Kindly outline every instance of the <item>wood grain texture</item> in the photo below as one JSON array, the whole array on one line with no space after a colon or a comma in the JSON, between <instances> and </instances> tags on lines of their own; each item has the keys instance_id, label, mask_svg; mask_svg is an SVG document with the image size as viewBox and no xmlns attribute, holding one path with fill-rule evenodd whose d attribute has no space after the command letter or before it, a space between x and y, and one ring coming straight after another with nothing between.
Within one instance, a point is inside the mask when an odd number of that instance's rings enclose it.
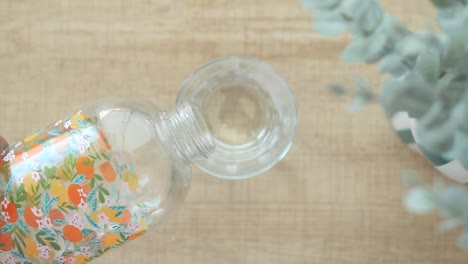
<instances>
[{"instance_id":1,"label":"wood grain texture","mask_svg":"<svg viewBox=\"0 0 468 264\"><path fill-rule=\"evenodd\" d=\"M457 249L454 240L456 233L441 235L434 232L438 217L421 217L408 214L401 208L401 198L407 189L400 182L400 172L405 169L417 170L429 180L438 174L426 161L412 153L399 141L379 107L372 105L353 117L346 112L347 102L331 96L325 87L332 82L349 84L356 73L369 77L371 84L378 86L382 80L374 67L342 64L339 60L339 53L349 38L326 39L313 32L309 14L297 0L112 0L48 1L2 0L0 4L0 133L12 142L68 113L82 102L109 95L135 96L149 98L166 110L172 107L180 85L191 72L212 59L229 55L241 55L259 58L273 65L288 81L296 96L299 110L299 128L296 141L289 155L278 166L261 176L243 181L224 181L209 176L195 169L191 189L185 203L171 221L126 246L99 259L93 263L303 263L351 264L400 263L416 264L465 263L468 256ZM396 16L416 29L432 28L434 11L426 0L386 0L382 3Z\"/></svg>"}]
</instances>

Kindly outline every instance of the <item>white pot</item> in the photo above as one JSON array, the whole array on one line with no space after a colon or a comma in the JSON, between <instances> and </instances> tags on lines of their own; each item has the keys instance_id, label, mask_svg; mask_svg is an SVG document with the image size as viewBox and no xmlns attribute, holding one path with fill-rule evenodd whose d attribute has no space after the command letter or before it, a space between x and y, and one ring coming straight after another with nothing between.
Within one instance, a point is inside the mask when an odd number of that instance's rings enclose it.
<instances>
[{"instance_id":1,"label":"white pot","mask_svg":"<svg viewBox=\"0 0 468 264\"><path fill-rule=\"evenodd\" d=\"M419 144L418 136L416 132L417 124L417 120L409 117L407 112L399 112L393 116L392 121L393 126L396 131L405 144L407 144L409 148L418 153L426 157L433 165L437 169L442 173L448 177L460 183L467 184L468 182L468 172L461 164L458 160L447 160L439 156L434 156L429 153L425 152Z\"/></svg>"}]
</instances>

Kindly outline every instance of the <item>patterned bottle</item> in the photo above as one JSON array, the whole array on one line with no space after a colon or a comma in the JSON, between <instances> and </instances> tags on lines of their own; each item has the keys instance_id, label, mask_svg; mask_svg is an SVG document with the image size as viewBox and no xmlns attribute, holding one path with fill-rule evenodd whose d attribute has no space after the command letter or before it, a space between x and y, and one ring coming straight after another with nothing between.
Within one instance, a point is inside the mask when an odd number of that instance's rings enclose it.
<instances>
[{"instance_id":1,"label":"patterned bottle","mask_svg":"<svg viewBox=\"0 0 468 264\"><path fill-rule=\"evenodd\" d=\"M162 220L185 196L191 179L189 166L192 160L205 156L213 149L212 139L196 110L187 105L179 107L172 113L161 112L153 105L143 101L131 102L127 99L108 99L93 106L85 108L26 138L2 152L0 158L0 198L1 202L0 233L0 260L4 263L84 263L145 233L149 228Z\"/></svg>"},{"instance_id":2,"label":"patterned bottle","mask_svg":"<svg viewBox=\"0 0 468 264\"><path fill-rule=\"evenodd\" d=\"M195 72L184 84L178 96L175 110L167 114L148 102L115 98L105 100L84 108L5 149L0 156L0 260L7 264L18 263L85 263L143 234L150 228L164 220L185 197L190 184L192 163L211 175L226 179L242 179L258 175L271 168L285 156L292 144L297 127L297 112L294 98L287 84L269 65L253 59L238 57L227 57L209 63Z\"/></svg>"}]
</instances>

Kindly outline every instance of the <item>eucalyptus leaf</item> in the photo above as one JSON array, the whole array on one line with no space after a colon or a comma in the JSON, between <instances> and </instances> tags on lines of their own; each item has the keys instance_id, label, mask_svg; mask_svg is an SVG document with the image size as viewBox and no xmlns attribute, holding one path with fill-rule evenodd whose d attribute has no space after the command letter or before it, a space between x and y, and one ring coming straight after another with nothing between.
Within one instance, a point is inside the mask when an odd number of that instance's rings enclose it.
<instances>
[{"instance_id":1,"label":"eucalyptus leaf","mask_svg":"<svg viewBox=\"0 0 468 264\"><path fill-rule=\"evenodd\" d=\"M386 49L387 39L385 35L377 34L367 38L355 37L351 43L345 48L341 56L342 60L348 63L359 63L357 62L373 63L379 60L385 55Z\"/></svg>"},{"instance_id":2,"label":"eucalyptus leaf","mask_svg":"<svg viewBox=\"0 0 468 264\"><path fill-rule=\"evenodd\" d=\"M330 93L331 92L336 95L339 96L347 95L348 94L348 90L344 87L341 85L337 84L333 84L329 86Z\"/></svg>"},{"instance_id":3,"label":"eucalyptus leaf","mask_svg":"<svg viewBox=\"0 0 468 264\"><path fill-rule=\"evenodd\" d=\"M355 19L358 14L364 12L363 10L365 9L368 4L373 1L365 0L345 0L347 1L342 1L342 3L339 9L340 10L340 14L349 21Z\"/></svg>"},{"instance_id":4,"label":"eucalyptus leaf","mask_svg":"<svg viewBox=\"0 0 468 264\"><path fill-rule=\"evenodd\" d=\"M462 133L468 134L468 92L467 94L466 92L461 101L457 103L454 107L452 113L452 118L457 127L460 131Z\"/></svg>"},{"instance_id":5,"label":"eucalyptus leaf","mask_svg":"<svg viewBox=\"0 0 468 264\"><path fill-rule=\"evenodd\" d=\"M426 114L421 120L418 124L419 138L424 146L428 149L435 153L442 153L447 151L452 146L454 142L453 134L454 126L452 121L450 123L449 114L441 109L443 107L441 103L437 103L432 106Z\"/></svg>"},{"instance_id":6,"label":"eucalyptus leaf","mask_svg":"<svg viewBox=\"0 0 468 264\"><path fill-rule=\"evenodd\" d=\"M366 36L372 34L379 27L382 22L384 18L384 14L380 6L377 2L373 1L367 1L368 4L365 6L361 6L361 10L363 10L357 18L355 23L358 34Z\"/></svg>"},{"instance_id":7,"label":"eucalyptus leaf","mask_svg":"<svg viewBox=\"0 0 468 264\"><path fill-rule=\"evenodd\" d=\"M421 53L420 53L415 66L416 70L419 71L428 83L436 84L439 78L440 74L440 59L439 54L432 50L427 50Z\"/></svg>"},{"instance_id":8,"label":"eucalyptus leaf","mask_svg":"<svg viewBox=\"0 0 468 264\"><path fill-rule=\"evenodd\" d=\"M435 209L436 207L435 194L425 187L416 187L411 190L406 196L404 200L404 204L407 209L411 212L418 214L424 214L429 213Z\"/></svg>"},{"instance_id":9,"label":"eucalyptus leaf","mask_svg":"<svg viewBox=\"0 0 468 264\"><path fill-rule=\"evenodd\" d=\"M461 219L465 219L467 215L468 211L468 196L464 188L460 186L449 186L444 190L440 196L441 212L444 216L452 218Z\"/></svg>"},{"instance_id":10,"label":"eucalyptus leaf","mask_svg":"<svg viewBox=\"0 0 468 264\"><path fill-rule=\"evenodd\" d=\"M468 230L466 230L458 237L457 242L458 246L462 249L466 251L468 251Z\"/></svg>"},{"instance_id":11,"label":"eucalyptus leaf","mask_svg":"<svg viewBox=\"0 0 468 264\"><path fill-rule=\"evenodd\" d=\"M402 58L396 54L395 55L394 53L389 55L384 58L383 59L380 64L380 71L383 73L388 73L390 74L394 77L399 77L403 75L407 70L408 69L404 63Z\"/></svg>"},{"instance_id":12,"label":"eucalyptus leaf","mask_svg":"<svg viewBox=\"0 0 468 264\"><path fill-rule=\"evenodd\" d=\"M458 220L459 219L448 219L439 224L438 228L437 228L439 232L444 233L452 230L458 227L463 223Z\"/></svg>"},{"instance_id":13,"label":"eucalyptus leaf","mask_svg":"<svg viewBox=\"0 0 468 264\"><path fill-rule=\"evenodd\" d=\"M432 3L436 6L440 8L446 8L455 4L459 1L457 0L431 0Z\"/></svg>"}]
</instances>

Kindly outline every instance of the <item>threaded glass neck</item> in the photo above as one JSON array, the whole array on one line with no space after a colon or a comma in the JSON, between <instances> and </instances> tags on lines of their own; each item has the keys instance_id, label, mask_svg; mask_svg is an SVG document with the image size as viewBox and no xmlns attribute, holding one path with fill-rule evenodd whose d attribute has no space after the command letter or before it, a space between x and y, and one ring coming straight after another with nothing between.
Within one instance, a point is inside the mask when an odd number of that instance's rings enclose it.
<instances>
[{"instance_id":1,"label":"threaded glass neck","mask_svg":"<svg viewBox=\"0 0 468 264\"><path fill-rule=\"evenodd\" d=\"M177 107L174 111L167 113L163 113L162 128L162 137L170 156L174 159L180 161L186 165L190 165L197 160L207 158L210 153L214 151L215 147L214 142L205 122L199 113L197 109L193 108L190 105L186 104Z\"/></svg>"}]
</instances>

